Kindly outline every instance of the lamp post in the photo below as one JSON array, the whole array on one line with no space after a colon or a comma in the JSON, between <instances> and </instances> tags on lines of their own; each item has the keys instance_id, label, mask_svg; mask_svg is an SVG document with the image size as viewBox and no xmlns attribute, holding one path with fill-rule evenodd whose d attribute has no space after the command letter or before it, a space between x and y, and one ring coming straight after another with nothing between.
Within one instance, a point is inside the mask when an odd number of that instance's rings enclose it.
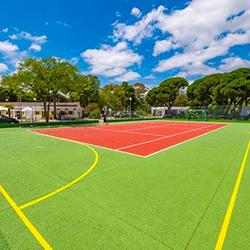
<instances>
[{"instance_id":1,"label":"lamp post","mask_svg":"<svg viewBox=\"0 0 250 250\"><path fill-rule=\"evenodd\" d=\"M36 122L36 98L33 98L34 104L34 112L33 121Z\"/></svg>"},{"instance_id":2,"label":"lamp post","mask_svg":"<svg viewBox=\"0 0 250 250\"><path fill-rule=\"evenodd\" d=\"M130 105L130 119L132 119L132 97L129 97Z\"/></svg>"},{"instance_id":3,"label":"lamp post","mask_svg":"<svg viewBox=\"0 0 250 250\"><path fill-rule=\"evenodd\" d=\"M9 119L11 117L10 113L10 109L7 105L8 109L8 113ZM5 102L8 102L10 100L7 98L6 97Z\"/></svg>"}]
</instances>

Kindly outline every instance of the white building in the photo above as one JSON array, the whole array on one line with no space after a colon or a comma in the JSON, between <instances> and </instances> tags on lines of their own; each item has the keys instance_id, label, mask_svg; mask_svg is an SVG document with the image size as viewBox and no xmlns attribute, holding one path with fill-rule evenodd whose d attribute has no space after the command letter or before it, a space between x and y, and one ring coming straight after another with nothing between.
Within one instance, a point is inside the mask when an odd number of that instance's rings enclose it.
<instances>
[{"instance_id":1,"label":"white building","mask_svg":"<svg viewBox=\"0 0 250 250\"><path fill-rule=\"evenodd\" d=\"M32 121L37 121L44 120L44 110L43 103L41 102L8 102L8 104L12 104L14 108L10 110L10 116L17 119L21 120L21 115L22 113L22 118L23 120ZM58 119L63 120L70 120L77 119L81 118L83 109L81 107L79 102L58 102L56 105L57 111L57 115ZM6 103L2 102L2 104L0 101L0 115L4 115L8 116L8 108L4 107ZM54 108L53 103L51 103L50 110L50 115L52 119L54 115Z\"/></svg>"},{"instance_id":2,"label":"white building","mask_svg":"<svg viewBox=\"0 0 250 250\"><path fill-rule=\"evenodd\" d=\"M169 108L165 107L151 107L151 114L154 115L162 117L167 113L167 109ZM186 113L189 109L189 107L172 107L171 109L171 113L177 115Z\"/></svg>"}]
</instances>

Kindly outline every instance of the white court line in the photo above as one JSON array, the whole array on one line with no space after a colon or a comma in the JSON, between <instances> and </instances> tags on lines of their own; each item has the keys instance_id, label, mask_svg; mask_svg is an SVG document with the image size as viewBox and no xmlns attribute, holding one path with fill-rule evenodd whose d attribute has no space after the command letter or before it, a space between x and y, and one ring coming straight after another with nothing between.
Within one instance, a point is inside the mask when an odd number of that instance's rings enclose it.
<instances>
[{"instance_id":1,"label":"white court line","mask_svg":"<svg viewBox=\"0 0 250 250\"><path fill-rule=\"evenodd\" d=\"M136 134L141 135L139 134L144 135L157 136L155 137L160 136L166 136L162 134L161 134L143 133L145 132L140 133L142 132L135 132L128 130L130 131L122 130L115 130L107 128L108 129L96 128L88 128L92 130L97 130L109 132L110 130L110 132L114 132L123 133L121 132Z\"/></svg>"},{"instance_id":2,"label":"white court line","mask_svg":"<svg viewBox=\"0 0 250 250\"><path fill-rule=\"evenodd\" d=\"M163 125L162 123L162 125L152 126L145 127L141 128L137 128L121 130L122 131L126 132L131 131L135 131L142 130L150 128L157 128L161 127L168 128L170 127L165 125L167 124L168 125L176 126L177 124L173 122L172 121L172 125L170 122L161 122L166 124ZM185 125L187 125L186 122ZM182 123L181 125L183 125ZM183 128L182 126L181 128ZM179 126L179 123L178 124Z\"/></svg>"},{"instance_id":3,"label":"white court line","mask_svg":"<svg viewBox=\"0 0 250 250\"><path fill-rule=\"evenodd\" d=\"M217 131L221 129L231 125L232 124L228 124L225 125L225 123L224 124L225 126L221 127L218 128L213 130L200 135L194 137L189 139L176 144L171 146L155 152L147 155L143 157L146 158L152 156L164 151L175 147L185 143L193 140L206 135ZM124 152L126 151L121 151Z\"/></svg>"},{"instance_id":4,"label":"white court line","mask_svg":"<svg viewBox=\"0 0 250 250\"><path fill-rule=\"evenodd\" d=\"M119 153L126 154L143 158L147 158L154 155L166 150L170 149L176 146L183 144L187 142L203 136L214 132L227 126L229 126L232 124L220 123L226 125L224 126L213 130L198 136L192 138L185 141L181 142L169 147L155 152L151 154L146 155L146 156L130 152L122 151L121 151L118 149L114 149L103 146L98 145L86 142L82 142L64 138L50 135L44 134L39 132L35 132L37 131L33 129L33 131L29 129L25 131L31 132L29 133L33 134L37 134L45 136L50 137L61 140L72 142L78 144L86 144L100 148L105 149L109 151L114 151ZM221 125L217 123L210 123L213 124L209 126L216 125ZM205 128L204 126L203 128ZM199 129L201 129L200 127ZM161 137L160 139L162 139Z\"/></svg>"},{"instance_id":5,"label":"white court line","mask_svg":"<svg viewBox=\"0 0 250 250\"><path fill-rule=\"evenodd\" d=\"M41 135L47 137L54 138L59 140L66 141L82 145L85 144L99 148L106 149L106 150L118 152L124 154L124 153L126 154L145 158L143 157L145 156L134 153L119 151L117 149L113 149L108 147L102 146L95 144L87 142L83 142L71 139L69 139L61 137L51 135L35 131L36 130L26 130L32 134L37 135Z\"/></svg>"},{"instance_id":6,"label":"white court line","mask_svg":"<svg viewBox=\"0 0 250 250\"><path fill-rule=\"evenodd\" d=\"M119 148L115 149L117 150L121 150L137 146L146 144L157 141L164 139L165 139L177 136L183 134L184 134L195 131L204 129L215 125L214 123L213 125L209 125L202 128L198 128L190 130L189 130L175 134L169 136L165 136L163 137L150 140L148 140L148 141L135 144L132 145Z\"/></svg>"}]
</instances>

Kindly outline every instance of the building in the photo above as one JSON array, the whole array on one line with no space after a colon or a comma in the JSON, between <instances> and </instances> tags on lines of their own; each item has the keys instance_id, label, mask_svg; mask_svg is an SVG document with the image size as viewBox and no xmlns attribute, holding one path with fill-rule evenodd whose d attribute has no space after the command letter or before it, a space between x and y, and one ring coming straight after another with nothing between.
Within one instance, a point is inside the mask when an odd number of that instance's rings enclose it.
<instances>
[{"instance_id":1,"label":"building","mask_svg":"<svg viewBox=\"0 0 250 250\"><path fill-rule=\"evenodd\" d=\"M168 108L166 107L151 107L151 114L154 115L162 117L166 114ZM185 114L189 109L189 107L172 107L171 109L171 113L174 115L176 115Z\"/></svg>"},{"instance_id":2,"label":"building","mask_svg":"<svg viewBox=\"0 0 250 250\"><path fill-rule=\"evenodd\" d=\"M12 104L14 108L10 110L10 116L17 119L21 120L21 113L22 115L22 120L31 121L39 121L44 120L44 110L43 103L41 102L8 102L8 104ZM81 107L79 102L59 102L56 104L57 108L57 118L61 120L72 120L81 118L82 116L83 109ZM7 103L2 102L2 104L0 101L0 115L4 115L8 116L8 108L7 108L3 106ZM54 116L54 108L53 103L51 103L50 110L50 117L53 118Z\"/></svg>"}]
</instances>

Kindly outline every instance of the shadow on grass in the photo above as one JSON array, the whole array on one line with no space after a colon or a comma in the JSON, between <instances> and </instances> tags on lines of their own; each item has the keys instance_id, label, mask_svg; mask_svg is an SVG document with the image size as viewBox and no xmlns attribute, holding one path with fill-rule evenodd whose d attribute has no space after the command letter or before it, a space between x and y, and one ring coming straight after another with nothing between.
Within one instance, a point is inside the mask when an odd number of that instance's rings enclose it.
<instances>
[{"instance_id":1,"label":"shadow on grass","mask_svg":"<svg viewBox=\"0 0 250 250\"><path fill-rule=\"evenodd\" d=\"M9 244L7 240L6 240L4 235L2 231L0 229L0 249L9 250L11 249Z\"/></svg>"}]
</instances>

